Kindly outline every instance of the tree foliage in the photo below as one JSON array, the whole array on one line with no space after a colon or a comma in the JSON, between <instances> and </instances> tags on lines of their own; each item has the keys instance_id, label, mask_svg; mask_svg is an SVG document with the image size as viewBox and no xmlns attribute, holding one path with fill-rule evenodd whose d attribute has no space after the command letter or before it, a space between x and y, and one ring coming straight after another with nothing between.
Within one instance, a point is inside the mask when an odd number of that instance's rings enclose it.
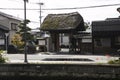
<instances>
[{"instance_id":1,"label":"tree foliage","mask_svg":"<svg viewBox=\"0 0 120 80\"><path fill-rule=\"evenodd\" d=\"M20 48L24 45L24 43L22 40L22 36L21 38L20 34L15 34L12 38L12 44L16 45L19 49Z\"/></svg>"},{"instance_id":2,"label":"tree foliage","mask_svg":"<svg viewBox=\"0 0 120 80\"><path fill-rule=\"evenodd\" d=\"M28 24L30 23L30 20L26 20L26 21L21 22L19 26L18 26L20 29L18 33L21 35L23 41L25 41L25 39L26 37L26 40L33 40L33 35L30 34L32 33L28 33L31 31L31 27L30 29L27 25ZM26 23L26 27L25 26ZM27 36L25 36L25 35L26 35Z\"/></svg>"},{"instance_id":3,"label":"tree foliage","mask_svg":"<svg viewBox=\"0 0 120 80\"><path fill-rule=\"evenodd\" d=\"M2 49L1 51L0 49L0 63L5 63L7 59L2 55L3 53Z\"/></svg>"},{"instance_id":4,"label":"tree foliage","mask_svg":"<svg viewBox=\"0 0 120 80\"><path fill-rule=\"evenodd\" d=\"M85 28L86 30L89 26L89 23L85 22L84 23Z\"/></svg>"}]
</instances>

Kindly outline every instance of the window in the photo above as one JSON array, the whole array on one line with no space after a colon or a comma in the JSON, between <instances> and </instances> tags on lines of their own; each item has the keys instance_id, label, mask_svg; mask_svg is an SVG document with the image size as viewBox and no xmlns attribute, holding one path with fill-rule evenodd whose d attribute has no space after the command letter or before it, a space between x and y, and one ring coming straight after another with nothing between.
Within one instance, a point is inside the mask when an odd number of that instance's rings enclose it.
<instances>
[{"instance_id":1,"label":"window","mask_svg":"<svg viewBox=\"0 0 120 80\"><path fill-rule=\"evenodd\" d=\"M17 24L15 23L11 23L11 30L17 30Z\"/></svg>"},{"instance_id":2,"label":"window","mask_svg":"<svg viewBox=\"0 0 120 80\"><path fill-rule=\"evenodd\" d=\"M120 45L120 36L116 37L115 38L115 45Z\"/></svg>"},{"instance_id":3,"label":"window","mask_svg":"<svg viewBox=\"0 0 120 80\"><path fill-rule=\"evenodd\" d=\"M95 39L96 43L96 46L102 46L101 39Z\"/></svg>"}]
</instances>

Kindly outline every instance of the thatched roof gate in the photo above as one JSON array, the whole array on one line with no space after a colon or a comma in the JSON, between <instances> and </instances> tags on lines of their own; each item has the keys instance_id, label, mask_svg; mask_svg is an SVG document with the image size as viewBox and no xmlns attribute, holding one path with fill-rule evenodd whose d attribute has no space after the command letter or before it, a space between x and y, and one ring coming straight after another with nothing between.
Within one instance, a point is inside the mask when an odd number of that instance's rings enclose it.
<instances>
[{"instance_id":1,"label":"thatched roof gate","mask_svg":"<svg viewBox=\"0 0 120 80\"><path fill-rule=\"evenodd\" d=\"M54 47L55 49L53 50L58 51L59 51L59 34L62 33L68 33L70 38L73 34L75 34L79 31L84 31L85 29L84 25L84 21L81 15L77 12L73 12L73 13L58 14L48 14L48 16L46 17L41 25L41 28L40 29L44 31L49 31L51 35L52 41L53 44L54 42Z\"/></svg>"}]
</instances>

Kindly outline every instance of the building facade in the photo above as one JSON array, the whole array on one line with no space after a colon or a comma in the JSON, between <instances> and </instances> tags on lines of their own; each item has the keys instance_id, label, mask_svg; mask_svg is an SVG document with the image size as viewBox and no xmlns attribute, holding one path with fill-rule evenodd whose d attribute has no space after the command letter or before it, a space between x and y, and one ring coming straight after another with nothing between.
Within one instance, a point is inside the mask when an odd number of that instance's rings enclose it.
<instances>
[{"instance_id":1,"label":"building facade","mask_svg":"<svg viewBox=\"0 0 120 80\"><path fill-rule=\"evenodd\" d=\"M3 46L0 48L4 48L5 50L5 46L7 43L7 45L11 44L11 40L14 35L16 32L17 31L19 30L18 26L21 22L21 19L15 17L11 15L1 12L0 13L0 46Z\"/></svg>"},{"instance_id":2,"label":"building facade","mask_svg":"<svg viewBox=\"0 0 120 80\"><path fill-rule=\"evenodd\" d=\"M120 19L118 18L114 18L110 19L106 19L105 21L93 21L92 24L92 34L93 40L92 38L93 44L93 53L97 53L110 54L115 53L120 47Z\"/></svg>"}]
</instances>

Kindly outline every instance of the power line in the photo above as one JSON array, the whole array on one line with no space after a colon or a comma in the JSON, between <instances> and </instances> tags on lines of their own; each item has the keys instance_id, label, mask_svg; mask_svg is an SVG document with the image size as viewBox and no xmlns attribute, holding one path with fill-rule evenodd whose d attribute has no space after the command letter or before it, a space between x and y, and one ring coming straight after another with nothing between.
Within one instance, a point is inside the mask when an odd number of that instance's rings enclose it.
<instances>
[{"instance_id":1,"label":"power line","mask_svg":"<svg viewBox=\"0 0 120 80\"><path fill-rule=\"evenodd\" d=\"M68 8L56 8L46 9L42 9L45 10L63 10L76 9L83 9L92 8L105 7L116 6L120 5L120 3L118 4L113 4L103 5L93 6L81 7Z\"/></svg>"},{"instance_id":2,"label":"power line","mask_svg":"<svg viewBox=\"0 0 120 80\"><path fill-rule=\"evenodd\" d=\"M24 2L21 0L9 0L7 1L16 2Z\"/></svg>"},{"instance_id":3,"label":"power line","mask_svg":"<svg viewBox=\"0 0 120 80\"><path fill-rule=\"evenodd\" d=\"M65 10L78 9L83 9L92 8L105 7L116 6L120 5L120 3L118 4L112 4L104 5L92 6L80 7L68 8L55 8L43 9L41 10Z\"/></svg>"},{"instance_id":4,"label":"power line","mask_svg":"<svg viewBox=\"0 0 120 80\"><path fill-rule=\"evenodd\" d=\"M21 3L19 2L23 3L23 0L9 0L8 1L14 2L18 2ZM29 0L29 4L33 4L31 5L36 4L38 4L34 2L30 2Z\"/></svg>"},{"instance_id":5,"label":"power line","mask_svg":"<svg viewBox=\"0 0 120 80\"><path fill-rule=\"evenodd\" d=\"M41 9L44 10L67 10L78 9L82 9L93 8L106 7L115 6L119 6L120 4L119 2L118 4L114 4L102 5L92 6L80 7L67 8L51 8ZM2 10L23 10L23 8L0 8ZM27 10L40 10L38 9L32 9L28 8Z\"/></svg>"}]
</instances>

